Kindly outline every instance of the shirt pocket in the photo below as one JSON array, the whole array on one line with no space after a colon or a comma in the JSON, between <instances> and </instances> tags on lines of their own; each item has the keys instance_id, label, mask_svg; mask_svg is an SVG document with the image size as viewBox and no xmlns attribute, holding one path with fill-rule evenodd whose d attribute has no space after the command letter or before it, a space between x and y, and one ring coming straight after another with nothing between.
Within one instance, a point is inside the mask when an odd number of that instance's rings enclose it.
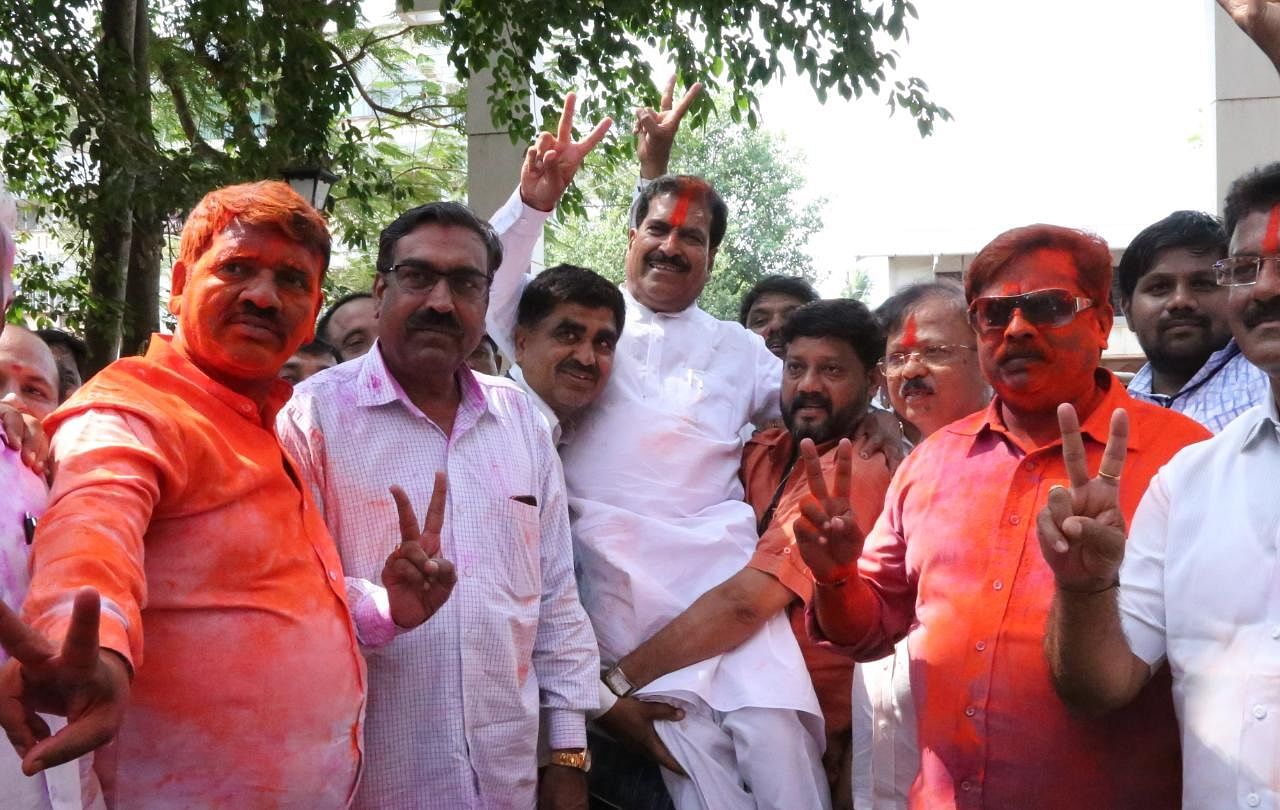
<instances>
[{"instance_id":1,"label":"shirt pocket","mask_svg":"<svg viewBox=\"0 0 1280 810\"><path fill-rule=\"evenodd\" d=\"M680 376L669 377L665 380L663 398L687 424L714 438L735 437L743 425L744 419L739 415L733 382L718 378L713 372L686 367Z\"/></svg>"},{"instance_id":2,"label":"shirt pocket","mask_svg":"<svg viewBox=\"0 0 1280 810\"><path fill-rule=\"evenodd\" d=\"M514 600L525 609L521 613L531 610L536 615L542 589L540 559L540 507L531 505L507 498L499 508L498 542L493 545L497 552L496 559L492 561L505 575L497 578L505 584Z\"/></svg>"}]
</instances>

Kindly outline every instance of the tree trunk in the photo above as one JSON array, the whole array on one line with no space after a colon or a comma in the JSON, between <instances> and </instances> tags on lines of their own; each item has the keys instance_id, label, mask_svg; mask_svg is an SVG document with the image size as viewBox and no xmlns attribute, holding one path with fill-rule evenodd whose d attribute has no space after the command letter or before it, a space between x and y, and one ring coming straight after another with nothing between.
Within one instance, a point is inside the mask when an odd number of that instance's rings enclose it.
<instances>
[{"instance_id":1,"label":"tree trunk","mask_svg":"<svg viewBox=\"0 0 1280 810\"><path fill-rule=\"evenodd\" d=\"M98 168L97 190L90 232L92 243L92 264L89 270L89 285L93 304L86 318L86 341L88 345L90 373L95 373L114 359L119 353L126 277L128 271L133 229L133 203L136 180L137 160L130 146L130 138L136 134L137 94L134 60L138 12L146 13L137 0L104 0L102 7L102 36L97 49L98 86L105 109L127 111L121 122L100 121L99 138L90 152Z\"/></svg>"},{"instance_id":2,"label":"tree trunk","mask_svg":"<svg viewBox=\"0 0 1280 810\"><path fill-rule=\"evenodd\" d=\"M157 160L138 167L139 178L134 197L131 244L124 300L121 353L127 355L143 353L150 335L159 330L159 283L166 213L155 202L162 197L156 192L163 179ZM150 73L148 55L150 33L147 0L136 0L134 29L133 69L135 101L139 125L138 136L155 152L156 146L151 125Z\"/></svg>"}]
</instances>

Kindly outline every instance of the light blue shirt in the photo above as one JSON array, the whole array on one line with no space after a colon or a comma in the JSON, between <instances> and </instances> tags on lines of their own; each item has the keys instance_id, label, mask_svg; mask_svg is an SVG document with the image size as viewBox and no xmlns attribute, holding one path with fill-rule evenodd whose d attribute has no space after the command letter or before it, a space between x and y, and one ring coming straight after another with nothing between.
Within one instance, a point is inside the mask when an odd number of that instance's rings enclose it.
<instances>
[{"instance_id":1,"label":"light blue shirt","mask_svg":"<svg viewBox=\"0 0 1280 810\"><path fill-rule=\"evenodd\" d=\"M1267 399L1269 390L1268 375L1247 360L1233 338L1225 347L1211 355L1201 368L1175 395L1158 394L1152 391L1153 374L1150 362L1143 366L1129 383L1127 392L1135 398L1177 411L1197 421L1216 434L1243 412Z\"/></svg>"}]
</instances>

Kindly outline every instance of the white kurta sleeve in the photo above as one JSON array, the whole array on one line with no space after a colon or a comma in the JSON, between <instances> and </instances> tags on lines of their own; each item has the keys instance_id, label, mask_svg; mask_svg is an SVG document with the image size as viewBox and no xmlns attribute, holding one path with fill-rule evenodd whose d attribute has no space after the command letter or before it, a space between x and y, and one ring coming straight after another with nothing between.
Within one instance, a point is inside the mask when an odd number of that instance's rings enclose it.
<instances>
[{"instance_id":1,"label":"white kurta sleeve","mask_svg":"<svg viewBox=\"0 0 1280 810\"><path fill-rule=\"evenodd\" d=\"M550 213L537 210L523 203L517 188L508 200L490 219L490 223L498 233L503 247L503 259L492 281L486 318L487 331L504 355L514 362L514 331L519 300L524 286L532 276L530 271L533 252Z\"/></svg>"}]
</instances>

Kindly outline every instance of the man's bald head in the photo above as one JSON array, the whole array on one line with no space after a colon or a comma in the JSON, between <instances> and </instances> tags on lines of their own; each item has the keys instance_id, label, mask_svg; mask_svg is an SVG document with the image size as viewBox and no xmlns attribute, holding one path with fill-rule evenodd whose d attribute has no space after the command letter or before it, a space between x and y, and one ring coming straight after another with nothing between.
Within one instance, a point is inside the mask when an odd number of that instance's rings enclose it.
<instances>
[{"instance_id":1,"label":"man's bald head","mask_svg":"<svg viewBox=\"0 0 1280 810\"><path fill-rule=\"evenodd\" d=\"M0 401L41 420L54 410L59 402L59 375L56 361L52 352L40 337L23 327L10 324L0 334Z\"/></svg>"}]
</instances>

